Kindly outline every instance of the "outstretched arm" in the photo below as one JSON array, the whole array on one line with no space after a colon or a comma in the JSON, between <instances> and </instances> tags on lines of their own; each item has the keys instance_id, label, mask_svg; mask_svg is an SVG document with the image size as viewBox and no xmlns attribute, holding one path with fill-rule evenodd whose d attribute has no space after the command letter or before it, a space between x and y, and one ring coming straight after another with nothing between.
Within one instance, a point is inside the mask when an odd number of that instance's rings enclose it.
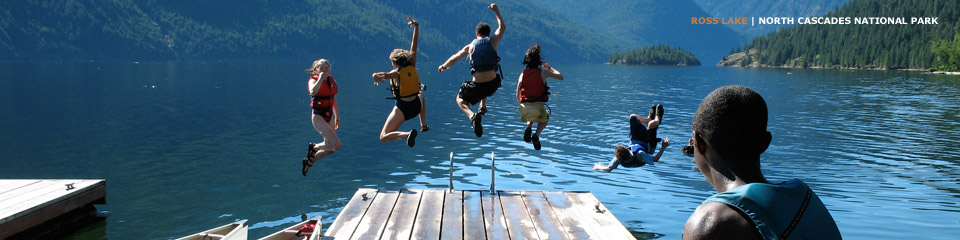
<instances>
[{"instance_id":1,"label":"outstretched arm","mask_svg":"<svg viewBox=\"0 0 960 240\"><path fill-rule=\"evenodd\" d=\"M453 55L445 62L439 66L438 71L441 73L447 70L460 59L464 57L469 53L470 45L467 45L459 51Z\"/></svg>"},{"instance_id":2,"label":"outstretched arm","mask_svg":"<svg viewBox=\"0 0 960 240\"><path fill-rule=\"evenodd\" d=\"M669 138L665 137L662 143L662 145L659 151L652 161L657 162L658 162L665 150L670 144L670 142Z\"/></svg>"},{"instance_id":3,"label":"outstretched arm","mask_svg":"<svg viewBox=\"0 0 960 240\"><path fill-rule=\"evenodd\" d=\"M411 54L410 62L412 66L415 66L416 64L418 40L419 24L417 21L407 16L408 22L409 20L408 25L410 25L414 27L413 35L410 48Z\"/></svg>"},{"instance_id":4,"label":"outstretched arm","mask_svg":"<svg viewBox=\"0 0 960 240\"><path fill-rule=\"evenodd\" d=\"M388 72L378 72L373 74L372 77L375 81L374 84L377 85L382 82L388 79L396 79L400 76L399 75L398 71L395 69Z\"/></svg>"},{"instance_id":5,"label":"outstretched arm","mask_svg":"<svg viewBox=\"0 0 960 240\"><path fill-rule=\"evenodd\" d=\"M619 164L618 158L614 157L608 166L604 166L600 163L596 163L593 167L593 170L601 170L606 172L610 172L617 168Z\"/></svg>"},{"instance_id":6,"label":"outstretched arm","mask_svg":"<svg viewBox=\"0 0 960 240\"><path fill-rule=\"evenodd\" d=\"M498 43L502 38L506 27L498 7L496 3L492 3L488 8L492 10L496 15L498 26L498 27L491 38L491 42L495 49L498 44Z\"/></svg>"}]
</instances>

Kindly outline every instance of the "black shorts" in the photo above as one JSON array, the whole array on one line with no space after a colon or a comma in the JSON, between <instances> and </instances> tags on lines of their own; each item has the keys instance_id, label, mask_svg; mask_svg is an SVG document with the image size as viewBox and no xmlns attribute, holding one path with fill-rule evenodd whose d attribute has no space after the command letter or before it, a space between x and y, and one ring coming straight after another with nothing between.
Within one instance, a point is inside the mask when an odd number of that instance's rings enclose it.
<instances>
[{"instance_id":1,"label":"black shorts","mask_svg":"<svg viewBox=\"0 0 960 240\"><path fill-rule=\"evenodd\" d=\"M630 141L641 141L649 144L646 148L648 153L652 153L656 144L657 134L657 128L649 129L638 119L634 117L630 117Z\"/></svg>"},{"instance_id":2,"label":"black shorts","mask_svg":"<svg viewBox=\"0 0 960 240\"><path fill-rule=\"evenodd\" d=\"M405 101L400 99L396 99L396 107L400 110L404 117L405 122L406 121L418 116L422 109L421 106L421 99L417 95L413 100L409 101Z\"/></svg>"},{"instance_id":3,"label":"black shorts","mask_svg":"<svg viewBox=\"0 0 960 240\"><path fill-rule=\"evenodd\" d=\"M484 98L491 96L501 87L501 83L502 81L500 75L496 75L498 76L492 80L487 82L479 83L471 81L467 81L463 83L457 96L472 105L480 102Z\"/></svg>"}]
</instances>

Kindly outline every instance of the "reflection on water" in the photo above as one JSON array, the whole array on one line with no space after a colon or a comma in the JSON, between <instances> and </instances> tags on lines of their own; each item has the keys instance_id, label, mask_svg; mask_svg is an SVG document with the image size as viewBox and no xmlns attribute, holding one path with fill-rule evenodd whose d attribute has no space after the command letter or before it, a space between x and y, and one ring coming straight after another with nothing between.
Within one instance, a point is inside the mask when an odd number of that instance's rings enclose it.
<instances>
[{"instance_id":1,"label":"reflection on water","mask_svg":"<svg viewBox=\"0 0 960 240\"><path fill-rule=\"evenodd\" d=\"M447 188L451 151L456 189L490 189L491 153L495 154L497 190L585 190L593 192L638 238L678 238L687 217L701 201L714 192L695 168L691 158L678 152L690 134L691 117L703 96L721 85L740 84L756 88L768 101L773 144L763 156L763 171L773 182L799 177L817 190L847 238L905 238L927 233L934 239L945 239L960 233L960 183L956 147L960 145L960 78L895 71L863 71L641 67L598 65L557 65L567 80L551 82L551 122L541 137L544 149L536 151L521 139L524 124L519 121L514 93L520 66L504 66L506 78L500 91L489 99L489 113L484 118L484 138L476 138L454 100L459 84L467 78L466 70L438 74L425 63L420 74L427 90L429 132L421 133L413 150L400 142L380 143L377 135L394 102L382 99L390 92L373 84L369 74L390 67L334 63L333 72L340 85L343 149L318 163L307 178L300 176L299 166L305 142L321 140L310 126L302 63L86 63L82 64L10 63L0 66L0 156L0 178L107 178L109 187L108 204L100 208L112 212L107 222L77 238L90 238L91 232L107 232L105 237L140 236L149 240L177 237L242 218L251 220L250 235L259 238L301 220L299 215L318 216L329 226L357 188ZM657 165L608 173L590 171L592 164L610 160L613 146L627 142L627 116L632 113L644 114L656 102L667 108L659 133L675 142ZM418 128L415 119L400 129Z\"/></svg>"}]
</instances>

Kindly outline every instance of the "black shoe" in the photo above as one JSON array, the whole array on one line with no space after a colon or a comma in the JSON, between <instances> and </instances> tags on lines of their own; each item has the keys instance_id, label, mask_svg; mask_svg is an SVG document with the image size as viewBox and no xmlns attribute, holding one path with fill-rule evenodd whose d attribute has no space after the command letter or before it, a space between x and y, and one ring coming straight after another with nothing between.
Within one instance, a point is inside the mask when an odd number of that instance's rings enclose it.
<instances>
[{"instance_id":1,"label":"black shoe","mask_svg":"<svg viewBox=\"0 0 960 240\"><path fill-rule=\"evenodd\" d=\"M539 135L537 134L533 134L535 135L532 135L531 139L533 143L534 147L535 150L539 150L541 149L541 145L539 139Z\"/></svg>"},{"instance_id":2,"label":"black shoe","mask_svg":"<svg viewBox=\"0 0 960 240\"><path fill-rule=\"evenodd\" d=\"M664 109L662 105L658 104L657 105L657 118L660 119L660 120L662 124L663 119Z\"/></svg>"},{"instance_id":3,"label":"black shoe","mask_svg":"<svg viewBox=\"0 0 960 240\"><path fill-rule=\"evenodd\" d=\"M314 157L317 151L314 148L314 143L308 143L308 149L307 160L311 161L311 162L315 161Z\"/></svg>"},{"instance_id":4,"label":"black shoe","mask_svg":"<svg viewBox=\"0 0 960 240\"><path fill-rule=\"evenodd\" d=\"M471 119L471 124L473 125L474 131L477 137L481 137L483 133L483 129L481 124L482 116L481 114L477 113L475 113Z\"/></svg>"},{"instance_id":5,"label":"black shoe","mask_svg":"<svg viewBox=\"0 0 960 240\"><path fill-rule=\"evenodd\" d=\"M415 138L417 137L418 133L416 129L412 129L409 134L406 140L408 146L412 148L415 144Z\"/></svg>"},{"instance_id":6,"label":"black shoe","mask_svg":"<svg viewBox=\"0 0 960 240\"><path fill-rule=\"evenodd\" d=\"M479 108L478 113L481 115L485 115L486 111L487 113L487 108L484 106L483 106Z\"/></svg>"},{"instance_id":7,"label":"black shoe","mask_svg":"<svg viewBox=\"0 0 960 240\"><path fill-rule=\"evenodd\" d=\"M655 104L651 106L650 111L648 115L648 118L652 119L656 116L657 106L656 104Z\"/></svg>"},{"instance_id":8,"label":"black shoe","mask_svg":"<svg viewBox=\"0 0 960 240\"><path fill-rule=\"evenodd\" d=\"M532 129L529 127L524 130L523 140L526 142L531 142L531 139Z\"/></svg>"}]
</instances>

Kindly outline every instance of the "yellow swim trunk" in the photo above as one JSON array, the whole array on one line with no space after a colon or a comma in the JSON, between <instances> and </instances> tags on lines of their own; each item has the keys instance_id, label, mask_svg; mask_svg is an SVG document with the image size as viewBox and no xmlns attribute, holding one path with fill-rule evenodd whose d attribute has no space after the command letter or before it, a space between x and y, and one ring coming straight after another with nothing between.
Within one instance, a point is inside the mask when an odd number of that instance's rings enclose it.
<instances>
[{"instance_id":1,"label":"yellow swim trunk","mask_svg":"<svg viewBox=\"0 0 960 240\"><path fill-rule=\"evenodd\" d=\"M529 102L527 103L520 103L519 112L522 122L547 122L549 119L549 115L544 106L544 102Z\"/></svg>"}]
</instances>

